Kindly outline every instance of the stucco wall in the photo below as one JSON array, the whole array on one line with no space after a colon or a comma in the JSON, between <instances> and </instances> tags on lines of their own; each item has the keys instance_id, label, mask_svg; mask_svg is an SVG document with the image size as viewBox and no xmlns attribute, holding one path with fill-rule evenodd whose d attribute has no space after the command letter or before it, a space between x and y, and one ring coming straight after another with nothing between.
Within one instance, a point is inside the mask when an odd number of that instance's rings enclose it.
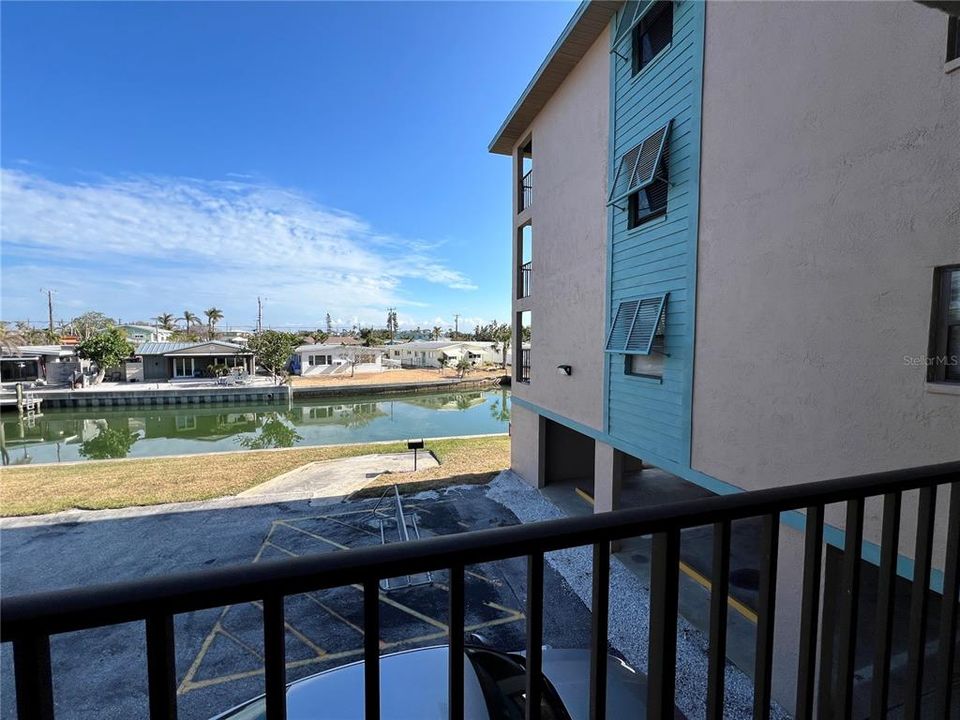
<instances>
[{"instance_id":1,"label":"stucco wall","mask_svg":"<svg viewBox=\"0 0 960 720\"><path fill-rule=\"evenodd\" d=\"M716 3L707 8L706 31L693 418L692 464L695 469L748 489L960 459L960 395L934 394L926 384L924 367L904 363L904 356L922 357L927 351L934 267L960 261L960 73L944 74L946 15L915 3Z\"/></svg>"},{"instance_id":2,"label":"stucco wall","mask_svg":"<svg viewBox=\"0 0 960 720\"><path fill-rule=\"evenodd\" d=\"M532 486L539 487L543 486L544 475L541 464L542 442L545 438L541 438L541 426L543 422L539 415L517 404L512 404L510 429L511 437L511 469Z\"/></svg>"},{"instance_id":3,"label":"stucco wall","mask_svg":"<svg viewBox=\"0 0 960 720\"><path fill-rule=\"evenodd\" d=\"M605 29L532 123L534 186L534 200L528 214L533 223L532 265L532 296L514 302L514 311L532 310L531 385L514 384L515 395L593 428L602 429L604 310L606 271L606 194L609 117L609 31ZM571 376L558 376L556 368L561 364L573 366Z\"/></svg>"}]
</instances>

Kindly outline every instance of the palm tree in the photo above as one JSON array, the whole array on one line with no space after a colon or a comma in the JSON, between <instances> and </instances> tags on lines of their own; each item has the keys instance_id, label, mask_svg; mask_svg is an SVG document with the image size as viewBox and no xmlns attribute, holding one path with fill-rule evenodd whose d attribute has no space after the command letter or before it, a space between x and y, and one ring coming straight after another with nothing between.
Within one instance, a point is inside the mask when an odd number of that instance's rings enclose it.
<instances>
[{"instance_id":1,"label":"palm tree","mask_svg":"<svg viewBox=\"0 0 960 720\"><path fill-rule=\"evenodd\" d=\"M9 327L6 322L0 321L0 347L7 355L17 355L19 352L19 347L25 343L25 338L18 330L14 330Z\"/></svg>"},{"instance_id":2,"label":"palm tree","mask_svg":"<svg viewBox=\"0 0 960 720\"><path fill-rule=\"evenodd\" d=\"M169 330L174 330L174 316L169 313L164 313L157 316L154 319L162 329Z\"/></svg>"},{"instance_id":3,"label":"palm tree","mask_svg":"<svg viewBox=\"0 0 960 720\"><path fill-rule=\"evenodd\" d=\"M192 325L199 322L199 317L190 311L185 309L182 316L177 320L178 322L181 318L185 323L185 328L188 332Z\"/></svg>"},{"instance_id":4,"label":"palm tree","mask_svg":"<svg viewBox=\"0 0 960 720\"><path fill-rule=\"evenodd\" d=\"M208 325L209 339L213 339L216 325L219 320L223 319L224 315L222 311L215 307L213 307L204 311L204 315L207 317Z\"/></svg>"},{"instance_id":5,"label":"palm tree","mask_svg":"<svg viewBox=\"0 0 960 720\"><path fill-rule=\"evenodd\" d=\"M439 340L442 332L440 326L435 326L433 329L431 334L434 341Z\"/></svg>"}]
</instances>

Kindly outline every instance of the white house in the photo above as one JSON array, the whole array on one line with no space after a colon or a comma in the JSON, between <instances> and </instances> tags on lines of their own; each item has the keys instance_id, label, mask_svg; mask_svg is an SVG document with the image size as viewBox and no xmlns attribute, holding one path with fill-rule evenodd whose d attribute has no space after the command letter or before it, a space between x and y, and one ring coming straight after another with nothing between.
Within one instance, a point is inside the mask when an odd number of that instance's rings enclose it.
<instances>
[{"instance_id":1,"label":"white house","mask_svg":"<svg viewBox=\"0 0 960 720\"><path fill-rule=\"evenodd\" d=\"M449 366L455 366L463 356L469 357L472 366L481 366L485 364L498 364L502 362L502 345L492 341L461 341L441 340L439 341L416 341L386 346L382 348L388 359L399 363L404 367L424 367L439 368L441 356L449 357Z\"/></svg>"},{"instance_id":2,"label":"white house","mask_svg":"<svg viewBox=\"0 0 960 720\"><path fill-rule=\"evenodd\" d=\"M384 354L383 349L359 346L326 344L300 345L296 350L296 356L294 362L294 372L302 376L337 375L360 373L383 373L384 367L382 362Z\"/></svg>"}]
</instances>

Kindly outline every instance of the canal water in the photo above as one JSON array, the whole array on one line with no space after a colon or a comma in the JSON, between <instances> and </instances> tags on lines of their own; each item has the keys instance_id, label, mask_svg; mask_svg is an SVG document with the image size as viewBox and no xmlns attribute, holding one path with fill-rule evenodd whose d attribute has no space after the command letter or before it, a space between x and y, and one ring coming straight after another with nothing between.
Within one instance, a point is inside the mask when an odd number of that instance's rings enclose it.
<instances>
[{"instance_id":1,"label":"canal water","mask_svg":"<svg viewBox=\"0 0 960 720\"><path fill-rule=\"evenodd\" d=\"M15 412L2 414L3 465L67 462L130 457L143 457L302 446L314 446L427 437L440 437L507 432L510 412L510 393L505 390L410 395L379 399L372 396L296 401L290 404L226 405L205 405L174 407L89 408L77 410L46 410L32 421L21 421Z\"/></svg>"}]
</instances>

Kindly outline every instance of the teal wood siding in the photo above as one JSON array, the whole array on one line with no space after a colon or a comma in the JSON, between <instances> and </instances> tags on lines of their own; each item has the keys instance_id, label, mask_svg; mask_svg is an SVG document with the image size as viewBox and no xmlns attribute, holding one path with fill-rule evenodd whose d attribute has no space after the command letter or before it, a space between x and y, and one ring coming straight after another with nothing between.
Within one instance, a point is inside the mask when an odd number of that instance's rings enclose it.
<instances>
[{"instance_id":1,"label":"teal wood siding","mask_svg":"<svg viewBox=\"0 0 960 720\"><path fill-rule=\"evenodd\" d=\"M673 38L669 47L635 76L632 72L630 37L619 42L611 56L611 184L621 156L672 119L669 155L669 189L666 215L628 230L628 212L612 206L609 210L610 245L607 323L621 301L665 292L670 293L666 308L665 347L669 355L664 362L662 380L626 375L623 354L607 354L606 414L607 432L621 449L644 458L689 468L696 267L701 100L705 4L686 0L674 4Z\"/></svg>"}]
</instances>

